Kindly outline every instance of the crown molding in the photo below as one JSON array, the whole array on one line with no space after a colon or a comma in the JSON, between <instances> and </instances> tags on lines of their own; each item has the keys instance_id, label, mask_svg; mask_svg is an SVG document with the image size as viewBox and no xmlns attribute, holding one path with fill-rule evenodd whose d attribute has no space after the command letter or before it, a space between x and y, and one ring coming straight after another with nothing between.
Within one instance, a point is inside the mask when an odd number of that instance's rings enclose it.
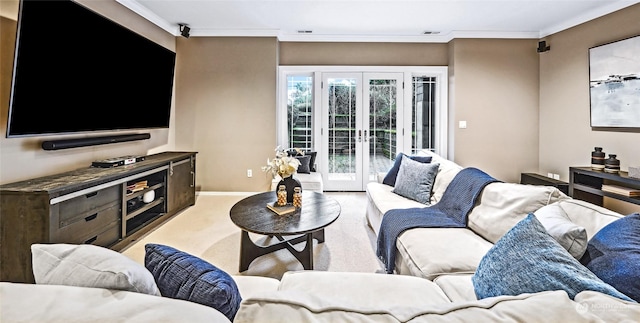
<instances>
[{"instance_id":1,"label":"crown molding","mask_svg":"<svg viewBox=\"0 0 640 323\"><path fill-rule=\"evenodd\" d=\"M191 27L190 33L191 37L277 37L279 41L286 42L397 42L420 43L447 43L452 40L458 38L512 39L540 39L550 35L570 28L605 15L625 8L640 2L640 0L613 0L609 5L592 10L560 24L538 31L505 32L499 31L451 31L439 34L425 35L360 35L298 34L286 33L276 29L199 29ZM168 22L134 0L115 0L120 4L175 36L180 36L179 25Z\"/></svg>"},{"instance_id":2,"label":"crown molding","mask_svg":"<svg viewBox=\"0 0 640 323\"><path fill-rule=\"evenodd\" d=\"M178 24L171 23L160 17L145 7L141 5L135 0L115 0L117 2L154 24L171 34L175 36L179 36L180 32Z\"/></svg>"},{"instance_id":3,"label":"crown molding","mask_svg":"<svg viewBox=\"0 0 640 323\"><path fill-rule=\"evenodd\" d=\"M543 38L548 36L559 32L576 26L589 21L603 16L625 8L631 6L635 4L640 3L640 0L619 0L617 1L611 1L611 3L605 6L594 9L564 22L548 28L546 28L540 31L539 38Z\"/></svg>"},{"instance_id":4,"label":"crown molding","mask_svg":"<svg viewBox=\"0 0 640 323\"><path fill-rule=\"evenodd\" d=\"M450 31L452 32L428 35L330 35L304 34L279 34L278 39L282 42L362 42L417 43L447 43L454 39L458 38L513 39L538 39L539 32L511 32L489 31Z\"/></svg>"}]
</instances>

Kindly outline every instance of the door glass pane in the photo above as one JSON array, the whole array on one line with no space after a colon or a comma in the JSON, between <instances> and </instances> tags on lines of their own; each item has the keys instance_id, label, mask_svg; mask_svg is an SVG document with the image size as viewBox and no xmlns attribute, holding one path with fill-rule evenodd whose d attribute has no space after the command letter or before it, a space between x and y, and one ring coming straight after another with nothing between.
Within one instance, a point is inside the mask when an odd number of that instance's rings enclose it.
<instances>
[{"instance_id":1,"label":"door glass pane","mask_svg":"<svg viewBox=\"0 0 640 323\"><path fill-rule=\"evenodd\" d=\"M328 81L328 146L328 178L331 180L356 180L356 155L355 151L357 138L356 135L356 79L350 78L329 78Z\"/></svg>"},{"instance_id":2,"label":"door glass pane","mask_svg":"<svg viewBox=\"0 0 640 323\"><path fill-rule=\"evenodd\" d=\"M287 76L287 96L288 100L287 107L287 130L289 147L294 148L300 148L304 150L311 151L313 146L312 143L312 106L313 98L312 94L313 86L313 78L310 76Z\"/></svg>"},{"instance_id":3,"label":"door glass pane","mask_svg":"<svg viewBox=\"0 0 640 323\"><path fill-rule=\"evenodd\" d=\"M412 86L413 91L412 114L412 143L411 152L415 153L420 150L427 149L435 152L435 138L436 128L435 109L436 77L413 77Z\"/></svg>"},{"instance_id":4,"label":"door glass pane","mask_svg":"<svg viewBox=\"0 0 640 323\"><path fill-rule=\"evenodd\" d=\"M391 167L397 153L396 141L397 89L397 80L388 80L370 79L369 84L369 128L370 132L365 139L369 141L369 181L375 181L378 173L388 171Z\"/></svg>"}]
</instances>

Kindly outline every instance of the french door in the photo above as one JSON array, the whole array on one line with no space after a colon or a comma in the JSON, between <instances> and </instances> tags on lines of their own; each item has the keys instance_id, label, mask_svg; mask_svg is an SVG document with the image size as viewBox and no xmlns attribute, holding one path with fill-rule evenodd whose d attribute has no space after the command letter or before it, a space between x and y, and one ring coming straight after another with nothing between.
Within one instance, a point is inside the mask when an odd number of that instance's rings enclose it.
<instances>
[{"instance_id":1,"label":"french door","mask_svg":"<svg viewBox=\"0 0 640 323\"><path fill-rule=\"evenodd\" d=\"M363 191L369 181L375 181L378 173L385 172L390 168L397 153L402 136L397 136L402 124L403 90L403 73L322 73L321 116L321 162L325 191Z\"/></svg>"}]
</instances>

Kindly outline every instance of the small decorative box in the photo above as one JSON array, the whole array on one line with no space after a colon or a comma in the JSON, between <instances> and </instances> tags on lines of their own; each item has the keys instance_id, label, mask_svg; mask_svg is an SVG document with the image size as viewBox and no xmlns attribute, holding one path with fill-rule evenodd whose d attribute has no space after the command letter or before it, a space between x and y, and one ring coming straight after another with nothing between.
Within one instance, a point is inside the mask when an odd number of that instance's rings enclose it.
<instances>
[{"instance_id":1,"label":"small decorative box","mask_svg":"<svg viewBox=\"0 0 640 323\"><path fill-rule=\"evenodd\" d=\"M636 167L629 167L628 173L629 177L638 178L640 178L640 166Z\"/></svg>"}]
</instances>

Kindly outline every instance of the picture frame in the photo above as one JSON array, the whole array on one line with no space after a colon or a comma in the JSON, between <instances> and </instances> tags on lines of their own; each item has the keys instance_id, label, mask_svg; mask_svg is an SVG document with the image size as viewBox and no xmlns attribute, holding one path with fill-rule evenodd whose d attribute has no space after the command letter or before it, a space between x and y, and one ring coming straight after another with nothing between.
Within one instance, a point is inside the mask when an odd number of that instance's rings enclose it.
<instances>
[{"instance_id":1,"label":"picture frame","mask_svg":"<svg viewBox=\"0 0 640 323\"><path fill-rule=\"evenodd\" d=\"M590 106L590 119L591 127L597 129L628 131L640 131L640 35L609 43L589 48L589 84Z\"/></svg>"}]
</instances>

